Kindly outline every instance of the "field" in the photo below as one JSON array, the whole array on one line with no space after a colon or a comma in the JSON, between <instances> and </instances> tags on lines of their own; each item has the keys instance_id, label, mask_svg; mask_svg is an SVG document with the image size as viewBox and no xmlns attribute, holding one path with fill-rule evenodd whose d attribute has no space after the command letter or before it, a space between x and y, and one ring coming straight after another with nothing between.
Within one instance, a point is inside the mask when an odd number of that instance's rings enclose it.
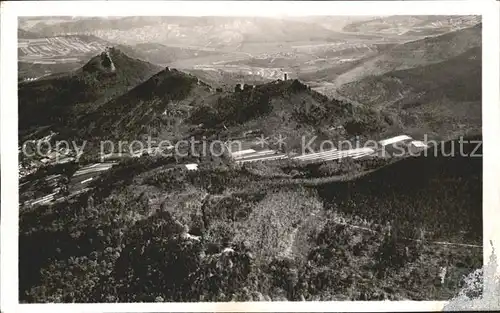
<instances>
[{"instance_id":1,"label":"field","mask_svg":"<svg viewBox=\"0 0 500 313\"><path fill-rule=\"evenodd\" d=\"M324 41L263 43L259 44L245 43L231 50L221 51L221 54L198 58L179 60L172 65L188 71L205 71L210 72L214 71L237 74L248 76L251 81L253 76L259 76L267 80L272 80L283 78L283 73L287 73L290 78L299 78L307 83L322 80L320 72L328 70L332 71L337 68L342 69L357 64L361 60L376 54L390 45L377 39L361 42L340 41L328 42Z\"/></svg>"},{"instance_id":2,"label":"field","mask_svg":"<svg viewBox=\"0 0 500 313\"><path fill-rule=\"evenodd\" d=\"M38 78L42 76L50 74L70 71L79 67L91 57L104 51L107 45L105 41L95 37L78 35L66 36L50 37L31 39L19 39L18 44L19 78Z\"/></svg>"},{"instance_id":3,"label":"field","mask_svg":"<svg viewBox=\"0 0 500 313\"><path fill-rule=\"evenodd\" d=\"M106 43L102 40L95 38L76 36L63 36L61 37L54 37L35 39L20 39L18 43L19 59L22 61L39 62L48 64L52 64L58 62L74 62L78 58L74 56L94 54L101 52L105 49Z\"/></svg>"}]
</instances>

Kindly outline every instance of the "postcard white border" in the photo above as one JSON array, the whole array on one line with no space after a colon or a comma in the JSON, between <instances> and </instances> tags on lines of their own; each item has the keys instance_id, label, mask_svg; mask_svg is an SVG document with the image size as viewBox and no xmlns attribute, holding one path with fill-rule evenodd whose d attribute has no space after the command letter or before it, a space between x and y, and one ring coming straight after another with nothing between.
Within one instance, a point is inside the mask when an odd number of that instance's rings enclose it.
<instances>
[{"instance_id":1,"label":"postcard white border","mask_svg":"<svg viewBox=\"0 0 500 313\"><path fill-rule=\"evenodd\" d=\"M0 113L1 145L1 201L2 205L1 236L1 307L3 312L90 312L206 312L223 311L227 312L252 311L281 312L321 312L338 311L345 312L368 311L372 312L403 311L440 311L447 302L439 301L399 301L285 302L209 303L144 303L108 304L18 304L18 200L17 145L17 16L157 16L161 15L182 16L259 16L354 15L482 15L483 25L483 154L483 211L484 257L487 261L491 252L489 241L493 240L496 252L500 254L500 231L495 227L500 219L500 186L497 181L500 176L500 147L499 143L500 127L499 61L500 57L499 28L499 3L492 0L482 1L346 1L342 2L272 1L170 1L166 2L152 1L85 1L1 2L1 55L0 59L1 83Z\"/></svg>"}]
</instances>

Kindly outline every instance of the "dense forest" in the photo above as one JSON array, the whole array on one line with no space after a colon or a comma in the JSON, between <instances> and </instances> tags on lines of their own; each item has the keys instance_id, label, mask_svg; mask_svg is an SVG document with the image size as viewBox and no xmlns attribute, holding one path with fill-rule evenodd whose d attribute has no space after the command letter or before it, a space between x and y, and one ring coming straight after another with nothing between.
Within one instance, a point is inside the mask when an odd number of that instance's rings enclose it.
<instances>
[{"instance_id":1,"label":"dense forest","mask_svg":"<svg viewBox=\"0 0 500 313\"><path fill-rule=\"evenodd\" d=\"M478 247L432 243L439 241L475 244L481 243L481 158L459 157L417 157L383 163L368 160L343 162L331 167L307 165L293 170L290 161L236 165L204 165L196 172L177 167L173 158L146 157L128 160L113 168L93 184L94 190L72 201L22 210L20 218L20 295L21 302L98 302L312 300L450 299L463 283L464 276L482 265L482 250ZM323 182L314 179L374 169L380 169L357 178ZM439 272L447 268L446 278L441 282Z\"/></svg>"}]
</instances>

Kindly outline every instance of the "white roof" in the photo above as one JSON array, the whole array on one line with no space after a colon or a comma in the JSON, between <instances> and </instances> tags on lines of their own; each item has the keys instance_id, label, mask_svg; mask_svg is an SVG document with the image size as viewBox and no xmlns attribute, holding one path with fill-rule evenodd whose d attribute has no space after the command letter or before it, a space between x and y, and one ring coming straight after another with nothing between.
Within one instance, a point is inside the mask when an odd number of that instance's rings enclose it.
<instances>
[{"instance_id":1,"label":"white roof","mask_svg":"<svg viewBox=\"0 0 500 313\"><path fill-rule=\"evenodd\" d=\"M416 147L421 148L426 148L427 146L424 142L420 141L413 141L410 143Z\"/></svg>"},{"instance_id":2,"label":"white roof","mask_svg":"<svg viewBox=\"0 0 500 313\"><path fill-rule=\"evenodd\" d=\"M312 160L321 159L325 161L340 159L342 158L351 156L351 157L363 155L368 155L374 153L374 150L370 148L365 147L363 148L359 148L347 150L338 150L334 149L327 151L318 153L308 154L297 156L292 159L305 161L308 160Z\"/></svg>"},{"instance_id":3,"label":"white roof","mask_svg":"<svg viewBox=\"0 0 500 313\"><path fill-rule=\"evenodd\" d=\"M317 158L322 156L331 154L339 150L335 149L331 149L331 150L315 153L305 154L294 157L296 159L312 159Z\"/></svg>"},{"instance_id":4,"label":"white roof","mask_svg":"<svg viewBox=\"0 0 500 313\"><path fill-rule=\"evenodd\" d=\"M94 177L91 177L89 178L82 181L81 180L81 184L84 184L94 179L92 178Z\"/></svg>"},{"instance_id":5,"label":"white roof","mask_svg":"<svg viewBox=\"0 0 500 313\"><path fill-rule=\"evenodd\" d=\"M366 147L362 148L358 148L349 150L347 150L347 154L350 155L366 153L373 153L374 151L373 149Z\"/></svg>"},{"instance_id":6,"label":"white roof","mask_svg":"<svg viewBox=\"0 0 500 313\"><path fill-rule=\"evenodd\" d=\"M412 140L412 138L406 135L401 135L399 136L398 136L386 139L379 141L379 144L383 146L384 146L398 142L400 142L406 140Z\"/></svg>"},{"instance_id":7,"label":"white roof","mask_svg":"<svg viewBox=\"0 0 500 313\"><path fill-rule=\"evenodd\" d=\"M244 159L236 161L238 163L254 162L263 161L267 161L271 160L282 159L287 158L287 155L283 154L278 154L280 155L273 155L269 156L269 155L256 159Z\"/></svg>"},{"instance_id":8,"label":"white roof","mask_svg":"<svg viewBox=\"0 0 500 313\"><path fill-rule=\"evenodd\" d=\"M198 168L198 164L194 163L192 164L185 164L185 167L189 170L197 170Z\"/></svg>"},{"instance_id":9,"label":"white roof","mask_svg":"<svg viewBox=\"0 0 500 313\"><path fill-rule=\"evenodd\" d=\"M222 253L230 253L235 251L232 249L232 248L226 247L223 251Z\"/></svg>"},{"instance_id":10,"label":"white roof","mask_svg":"<svg viewBox=\"0 0 500 313\"><path fill-rule=\"evenodd\" d=\"M238 156L234 158L237 161L242 161L250 158L259 157L266 157L274 155L278 154L276 153L278 152L271 150L267 150L260 152L250 153L243 155Z\"/></svg>"},{"instance_id":11,"label":"white roof","mask_svg":"<svg viewBox=\"0 0 500 313\"><path fill-rule=\"evenodd\" d=\"M374 153L374 150L370 148L355 148L357 149L344 150L340 150L333 154L326 156L322 158L323 160L327 161L345 158L346 157L353 157L363 155L368 155Z\"/></svg>"},{"instance_id":12,"label":"white roof","mask_svg":"<svg viewBox=\"0 0 500 313\"><path fill-rule=\"evenodd\" d=\"M71 157L66 157L61 159L60 158L59 163L66 163L71 162L75 160L75 158Z\"/></svg>"},{"instance_id":13,"label":"white roof","mask_svg":"<svg viewBox=\"0 0 500 313\"><path fill-rule=\"evenodd\" d=\"M264 150L263 150L255 152L255 155L259 155L272 154L276 153L276 151L267 149L266 149Z\"/></svg>"},{"instance_id":14,"label":"white roof","mask_svg":"<svg viewBox=\"0 0 500 313\"><path fill-rule=\"evenodd\" d=\"M246 149L248 150L243 150L232 152L231 153L233 157L236 157L247 154L253 153L257 152L253 149Z\"/></svg>"}]
</instances>

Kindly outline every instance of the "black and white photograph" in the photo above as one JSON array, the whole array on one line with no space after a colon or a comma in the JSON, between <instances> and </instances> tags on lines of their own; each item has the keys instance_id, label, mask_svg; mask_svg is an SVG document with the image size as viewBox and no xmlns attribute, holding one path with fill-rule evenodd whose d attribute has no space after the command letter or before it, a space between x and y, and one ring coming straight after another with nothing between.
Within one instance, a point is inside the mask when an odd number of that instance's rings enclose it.
<instances>
[{"instance_id":1,"label":"black and white photograph","mask_svg":"<svg viewBox=\"0 0 500 313\"><path fill-rule=\"evenodd\" d=\"M18 303L120 303L328 301L444 301L481 298L486 270L483 247L492 249L483 236L483 33L482 15L347 15L259 16L217 15L181 16L160 12L155 16L104 16L96 10L96 16L18 16L17 39L18 279Z\"/></svg>"}]
</instances>

